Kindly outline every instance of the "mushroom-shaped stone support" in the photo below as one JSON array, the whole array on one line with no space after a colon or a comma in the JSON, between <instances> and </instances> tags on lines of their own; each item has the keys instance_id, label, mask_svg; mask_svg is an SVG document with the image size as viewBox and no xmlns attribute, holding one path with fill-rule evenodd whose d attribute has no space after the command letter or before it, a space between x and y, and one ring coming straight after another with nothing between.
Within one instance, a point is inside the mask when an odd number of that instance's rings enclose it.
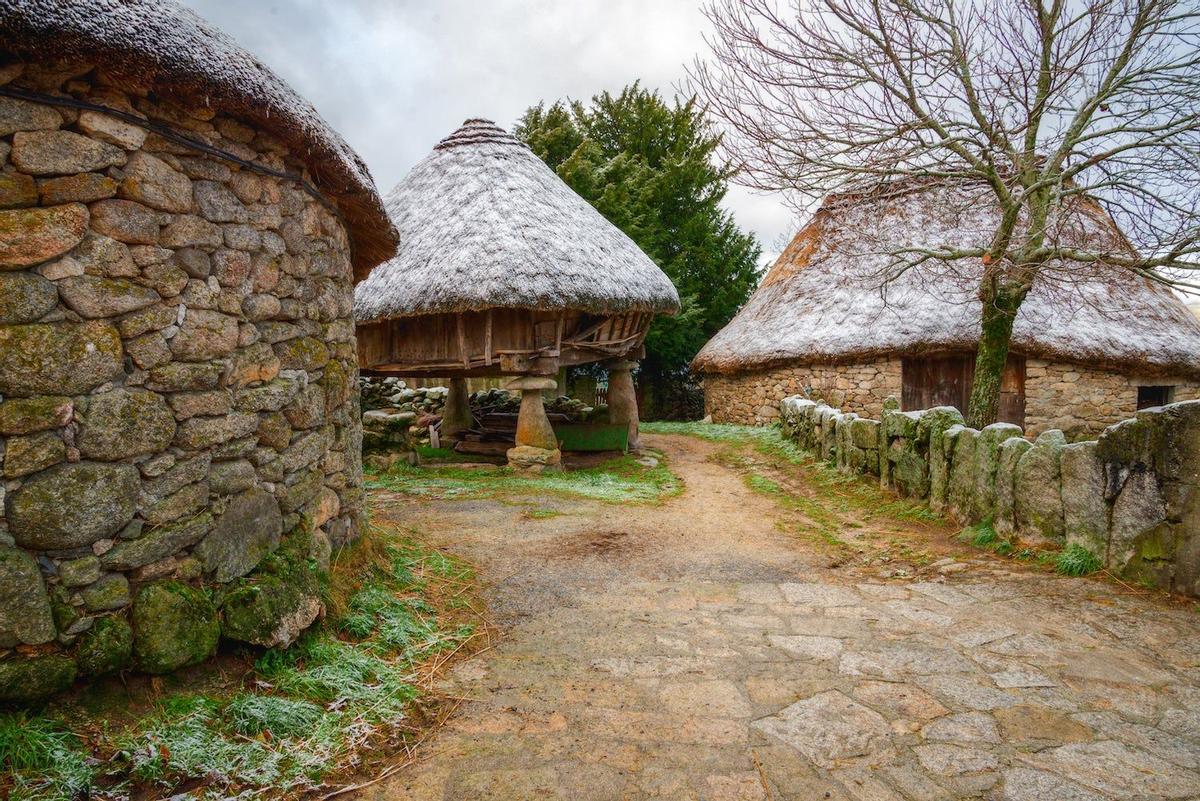
<instances>
[{"instance_id":1,"label":"mushroom-shaped stone support","mask_svg":"<svg viewBox=\"0 0 1200 801\"><path fill-rule=\"evenodd\" d=\"M639 415L632 374L632 369L636 366L636 362L624 360L608 363L608 396L609 422L615 424L626 424L628 428L628 449L633 450L638 448Z\"/></svg>"},{"instance_id":2,"label":"mushroom-shaped stone support","mask_svg":"<svg viewBox=\"0 0 1200 801\"><path fill-rule=\"evenodd\" d=\"M516 434L516 446L507 452L509 463L514 468L539 472L545 469L557 467L562 459L556 436L545 411L542 395L543 391L556 389L557 383L553 378L538 376L525 376L513 380L507 385L508 389L521 391L522 395Z\"/></svg>"},{"instance_id":3,"label":"mushroom-shaped stone support","mask_svg":"<svg viewBox=\"0 0 1200 801\"><path fill-rule=\"evenodd\" d=\"M471 427L472 422L466 377L452 377L449 383L449 392L446 398L440 430L440 434L443 439L457 438L461 433Z\"/></svg>"}]
</instances>

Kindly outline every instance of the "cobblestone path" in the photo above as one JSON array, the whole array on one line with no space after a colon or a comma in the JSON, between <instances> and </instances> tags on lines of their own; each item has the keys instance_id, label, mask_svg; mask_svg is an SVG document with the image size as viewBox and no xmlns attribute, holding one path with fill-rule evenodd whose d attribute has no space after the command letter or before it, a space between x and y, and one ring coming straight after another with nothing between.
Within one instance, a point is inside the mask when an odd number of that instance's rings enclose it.
<instances>
[{"instance_id":1,"label":"cobblestone path","mask_svg":"<svg viewBox=\"0 0 1200 801\"><path fill-rule=\"evenodd\" d=\"M780 529L778 504L750 490L735 471L709 459L716 447L687 437L648 437L688 485L684 494L656 507L625 507L565 500L541 503L564 513L547 519L525 519L517 507L493 501L422 501L377 495L374 513L426 531L478 565L492 613L503 632L494 648L454 668L447 690L470 699L425 748L425 759L363 792L371 799L529 799L878 800L971 798L1050 801L1200 798L1200 614L1192 607L1129 592L1102 580L1065 578L1007 563L961 545L952 571L927 570L909 580L882 579L878 570L836 567L812 543Z\"/></svg>"}]
</instances>

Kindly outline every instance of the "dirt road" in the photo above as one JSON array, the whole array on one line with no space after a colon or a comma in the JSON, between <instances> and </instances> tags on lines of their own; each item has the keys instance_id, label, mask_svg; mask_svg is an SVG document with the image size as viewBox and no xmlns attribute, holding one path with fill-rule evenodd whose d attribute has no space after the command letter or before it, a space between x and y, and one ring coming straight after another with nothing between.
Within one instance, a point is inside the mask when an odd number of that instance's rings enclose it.
<instances>
[{"instance_id":1,"label":"dirt road","mask_svg":"<svg viewBox=\"0 0 1200 801\"><path fill-rule=\"evenodd\" d=\"M477 564L491 613L502 632L494 648L455 667L447 691L471 699L425 748L425 759L360 794L370 799L669 799L724 800L845 799L1190 799L1200 797L1200 613L1090 579L1070 579L1019 568L959 545L961 569L888 580L877 570L834 566L827 553L782 524L786 512L772 497L752 491L735 471L710 459L716 446L689 437L645 437L666 454L687 490L659 506L627 506L561 499L537 502L545 517L499 501L428 501L377 493L373 512L422 531ZM854 510L841 509L838 525L855 528Z\"/></svg>"}]
</instances>

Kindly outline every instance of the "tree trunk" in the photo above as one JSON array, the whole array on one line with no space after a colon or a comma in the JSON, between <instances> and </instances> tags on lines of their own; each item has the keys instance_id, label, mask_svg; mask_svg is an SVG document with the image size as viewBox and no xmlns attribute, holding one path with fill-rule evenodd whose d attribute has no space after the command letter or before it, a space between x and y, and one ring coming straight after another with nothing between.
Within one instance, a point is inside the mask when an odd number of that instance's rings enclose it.
<instances>
[{"instance_id":1,"label":"tree trunk","mask_svg":"<svg viewBox=\"0 0 1200 801\"><path fill-rule=\"evenodd\" d=\"M979 429L996 422L999 414L1002 379L1007 360L1015 317L1023 299L1023 295L1017 295L998 290L989 289L984 291L981 329L967 418L968 426Z\"/></svg>"}]
</instances>

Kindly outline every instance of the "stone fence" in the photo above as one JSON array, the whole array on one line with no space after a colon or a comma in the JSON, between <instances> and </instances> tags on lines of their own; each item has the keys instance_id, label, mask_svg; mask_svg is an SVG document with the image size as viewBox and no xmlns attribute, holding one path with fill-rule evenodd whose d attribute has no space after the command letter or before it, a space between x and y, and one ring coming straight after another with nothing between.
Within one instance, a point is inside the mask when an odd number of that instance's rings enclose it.
<instances>
[{"instance_id":1,"label":"stone fence","mask_svg":"<svg viewBox=\"0 0 1200 801\"><path fill-rule=\"evenodd\" d=\"M841 471L878 476L881 485L907 497L925 500L934 511L964 523L990 522L999 535L1035 544L1079 545L1094 554L1106 568L1125 579L1200 597L1200 400L1138 411L1135 417L1108 427L1097 440L1069 443L1060 430L1045 431L1031 443L1017 426L1000 422L978 430L965 426L961 414L953 406L901 413L893 397L885 405L881 420L866 418L797 396L785 399L781 412L784 434L818 457L835 463Z\"/></svg>"}]
</instances>

